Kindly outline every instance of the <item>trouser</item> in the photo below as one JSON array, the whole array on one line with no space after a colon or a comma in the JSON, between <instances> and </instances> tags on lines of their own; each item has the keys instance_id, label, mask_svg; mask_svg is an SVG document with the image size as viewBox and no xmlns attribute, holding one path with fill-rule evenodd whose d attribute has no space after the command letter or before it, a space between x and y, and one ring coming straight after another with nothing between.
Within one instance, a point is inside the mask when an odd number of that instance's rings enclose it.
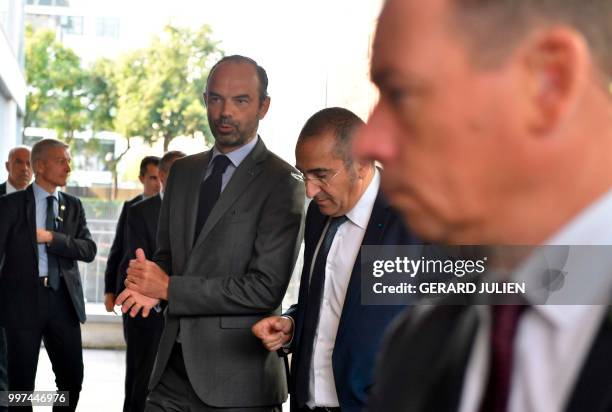
<instances>
[{"instance_id":1,"label":"trouser","mask_svg":"<svg viewBox=\"0 0 612 412\"><path fill-rule=\"evenodd\" d=\"M35 381L41 342L44 342L55 376L57 391L69 391L69 405L65 407L54 406L52 411L74 411L77 405L83 381L83 360L80 324L62 277L60 287L57 292L48 287L41 281L38 286L38 315L37 324L31 327L23 328L6 328L7 347L8 351L8 378L10 391L34 391ZM31 405L24 407L12 407L8 409L21 412L32 411ZM52 390L48 386L37 390Z\"/></svg>"},{"instance_id":2,"label":"trouser","mask_svg":"<svg viewBox=\"0 0 612 412\"><path fill-rule=\"evenodd\" d=\"M145 408L145 404L148 391L148 386L156 356L159 342L163 328L163 314L152 311L148 318L143 318L139 315L135 318L130 317L129 314L124 314L123 318L127 349L126 356L125 397L123 409L124 412L143 412Z\"/></svg>"},{"instance_id":3,"label":"trouser","mask_svg":"<svg viewBox=\"0 0 612 412\"><path fill-rule=\"evenodd\" d=\"M152 390L147 399L145 412L281 412L281 406L277 405L265 407L241 408L218 408L207 405L197 396L188 379L181 347L180 343L175 343L171 354L165 369L158 383ZM235 389L239 391L240 387Z\"/></svg>"}]
</instances>

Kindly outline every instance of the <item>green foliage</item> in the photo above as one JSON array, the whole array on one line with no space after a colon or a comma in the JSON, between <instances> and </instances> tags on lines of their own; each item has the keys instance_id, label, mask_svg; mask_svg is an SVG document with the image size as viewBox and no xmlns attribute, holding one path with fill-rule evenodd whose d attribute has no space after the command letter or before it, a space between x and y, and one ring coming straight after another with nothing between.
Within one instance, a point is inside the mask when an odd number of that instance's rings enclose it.
<instances>
[{"instance_id":1,"label":"green foliage","mask_svg":"<svg viewBox=\"0 0 612 412\"><path fill-rule=\"evenodd\" d=\"M85 85L87 73L80 65L80 59L72 50L65 47L55 39L55 32L48 30L34 31L29 26L26 30L26 53L25 57L27 82L29 86L26 103L26 114L24 122L26 127L31 126L47 127L56 130L58 137L62 138L68 143L72 142L75 132L84 130L87 125L87 115L85 111Z\"/></svg>"},{"instance_id":2,"label":"green foliage","mask_svg":"<svg viewBox=\"0 0 612 412\"><path fill-rule=\"evenodd\" d=\"M205 26L196 31L166 25L161 35L155 38L149 46L130 55L121 63L120 90L120 102L118 110L118 120L119 128L126 136L139 135L152 142L162 139L166 151L170 142L174 137L182 135L188 136L200 131L204 133L208 140L212 141L208 127L204 106L201 97L211 65L223 55L217 48L217 43L210 39L211 31L209 27Z\"/></svg>"}]
</instances>

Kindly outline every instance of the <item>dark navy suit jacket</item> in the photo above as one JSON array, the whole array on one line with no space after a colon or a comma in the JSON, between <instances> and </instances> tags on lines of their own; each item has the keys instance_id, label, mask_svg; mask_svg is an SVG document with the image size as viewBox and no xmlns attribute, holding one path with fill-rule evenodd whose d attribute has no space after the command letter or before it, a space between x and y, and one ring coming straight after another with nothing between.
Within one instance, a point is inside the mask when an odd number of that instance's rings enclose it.
<instances>
[{"instance_id":1,"label":"dark navy suit jacket","mask_svg":"<svg viewBox=\"0 0 612 412\"><path fill-rule=\"evenodd\" d=\"M365 405L368 390L373 385L373 371L375 359L386 327L405 306L377 306L361 304L361 251L357 256L351 275L339 324L332 357L332 366L338 399L342 411L361 411ZM295 324L294 337L291 345L293 354L291 380L292 410L302 406L308 400L296 398L295 378L298 368L311 368L299 358L296 348L300 345L314 345L312 341L304 342L302 338L309 281L309 272L317 244L321 236L328 217L321 214L315 202L311 202L306 216L304 262L297 305L293 305L285 314L294 318ZM380 191L377 196L363 240L361 245L405 245L422 243L406 227L398 214L388 204Z\"/></svg>"}]
</instances>

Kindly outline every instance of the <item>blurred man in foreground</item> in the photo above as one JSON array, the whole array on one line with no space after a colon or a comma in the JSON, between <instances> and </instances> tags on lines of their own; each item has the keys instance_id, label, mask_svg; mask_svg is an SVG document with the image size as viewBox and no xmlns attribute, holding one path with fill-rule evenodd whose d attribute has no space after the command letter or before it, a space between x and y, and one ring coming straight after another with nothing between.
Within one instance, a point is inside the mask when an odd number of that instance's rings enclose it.
<instances>
[{"instance_id":1,"label":"blurred man in foreground","mask_svg":"<svg viewBox=\"0 0 612 412\"><path fill-rule=\"evenodd\" d=\"M608 245L612 244L612 103L611 72L612 2L568 0L387 0L379 21L372 59L372 77L381 92L380 100L355 147L356 155L381 160L386 170L381 183L392 204L401 210L412 229L430 240L457 244L520 245ZM608 411L612 406L612 353L608 349L612 341L612 326L607 306L588 305L601 293L610 295L612 288L612 268L582 297L585 306L438 306L406 318L389 337L378 370L378 378L369 410L382 411Z\"/></svg>"}]
</instances>

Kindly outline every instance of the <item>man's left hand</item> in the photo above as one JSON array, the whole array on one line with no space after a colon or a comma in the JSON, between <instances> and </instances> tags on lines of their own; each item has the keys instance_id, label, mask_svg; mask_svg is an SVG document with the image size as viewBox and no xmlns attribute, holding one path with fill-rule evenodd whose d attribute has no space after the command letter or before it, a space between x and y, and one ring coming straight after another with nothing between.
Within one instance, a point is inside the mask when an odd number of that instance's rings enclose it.
<instances>
[{"instance_id":1,"label":"man's left hand","mask_svg":"<svg viewBox=\"0 0 612 412\"><path fill-rule=\"evenodd\" d=\"M51 233L50 231L40 228L36 228L37 243L51 243L53 239L52 231Z\"/></svg>"},{"instance_id":2,"label":"man's left hand","mask_svg":"<svg viewBox=\"0 0 612 412\"><path fill-rule=\"evenodd\" d=\"M115 301L116 305L122 305L121 309L123 313L128 313L133 319L140 311L143 318L147 318L150 312L160 301L159 299L148 297L128 289L121 292Z\"/></svg>"},{"instance_id":3,"label":"man's left hand","mask_svg":"<svg viewBox=\"0 0 612 412\"><path fill-rule=\"evenodd\" d=\"M126 288L152 298L167 300L168 294L169 276L155 263L146 259L144 252L140 247L136 251L136 259L130 260L125 283Z\"/></svg>"}]
</instances>

